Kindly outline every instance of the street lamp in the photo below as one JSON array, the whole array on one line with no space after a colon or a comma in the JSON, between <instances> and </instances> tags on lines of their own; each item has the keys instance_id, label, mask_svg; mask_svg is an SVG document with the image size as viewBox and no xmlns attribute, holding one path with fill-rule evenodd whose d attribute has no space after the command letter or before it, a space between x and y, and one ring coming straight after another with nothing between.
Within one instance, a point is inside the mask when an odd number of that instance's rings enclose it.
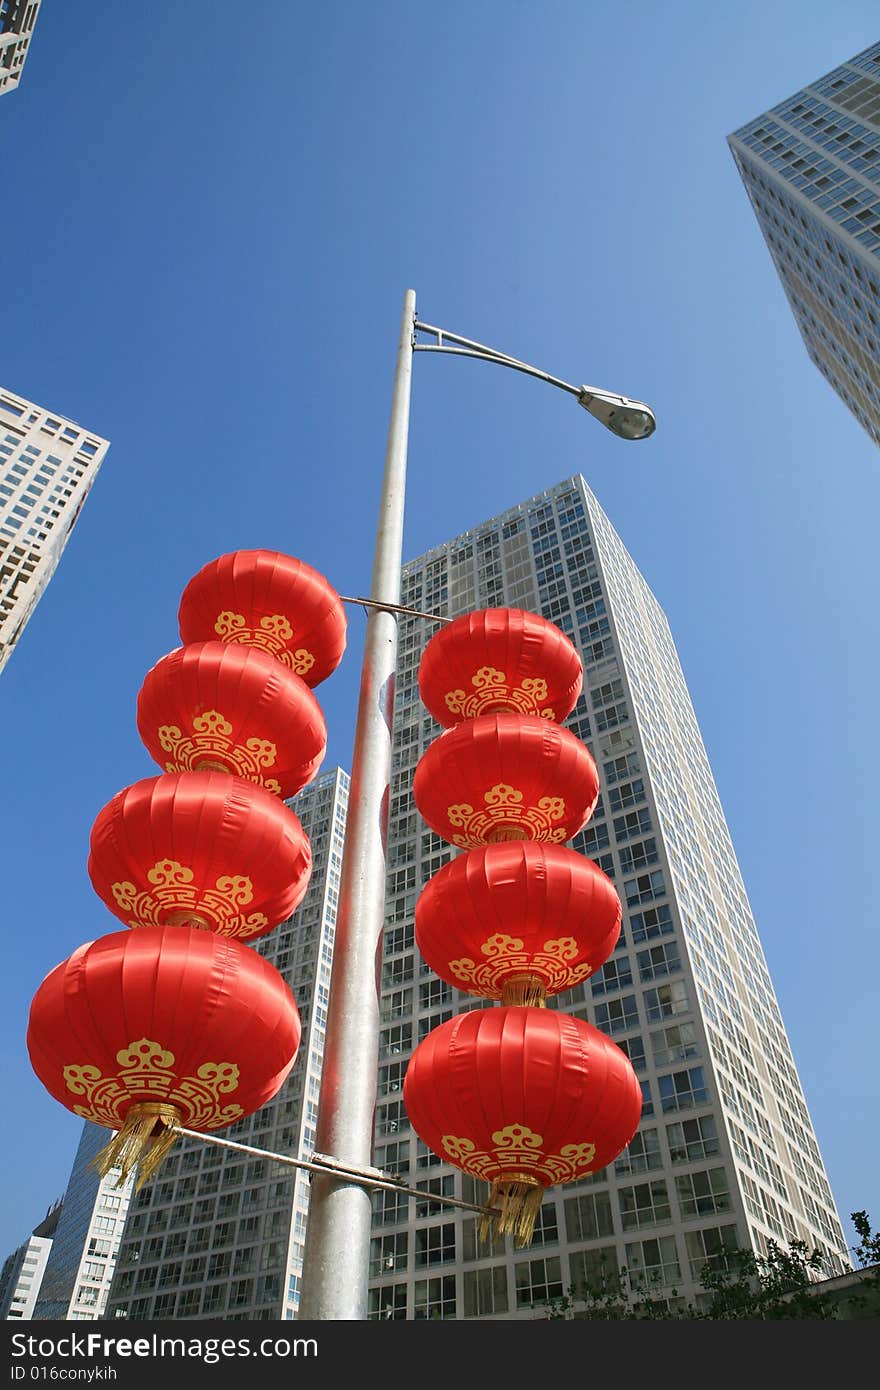
<instances>
[{"instance_id":1,"label":"street lamp","mask_svg":"<svg viewBox=\"0 0 880 1390\"><path fill-rule=\"evenodd\" d=\"M618 437L630 440L645 438L655 431L654 415L646 404L598 388L574 386L496 350L417 320L415 291L405 291L393 389L382 492L376 539L352 763L349 808L342 867L315 1150L355 1172L369 1168L372 1158L378 1060L381 947L385 908L385 847L388 821L394 691L397 651L397 617L400 605L405 482L413 352L426 351L473 357L524 372L574 395L580 404ZM362 1320L366 1318L371 1218L371 1196L362 1182L327 1170L312 1175L299 1316L303 1320ZM419 333L435 338L432 344L418 341Z\"/></svg>"}]
</instances>

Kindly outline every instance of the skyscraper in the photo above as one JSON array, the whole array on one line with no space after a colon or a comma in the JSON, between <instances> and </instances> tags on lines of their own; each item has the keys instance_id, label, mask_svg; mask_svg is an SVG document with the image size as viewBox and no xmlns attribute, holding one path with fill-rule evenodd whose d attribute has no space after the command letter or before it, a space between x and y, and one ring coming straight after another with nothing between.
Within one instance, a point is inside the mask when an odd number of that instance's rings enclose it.
<instances>
[{"instance_id":1,"label":"skyscraper","mask_svg":"<svg viewBox=\"0 0 880 1390\"><path fill-rule=\"evenodd\" d=\"M105 1316L138 1319L282 1319L296 1316L309 1197L308 1171L192 1139L179 1139L153 1179L131 1200ZM280 970L295 996L302 1022L302 1037L295 1067L273 1101L216 1137L305 1160L313 1152L349 784L348 774L337 768L319 776L288 803L300 819L313 847L313 871L306 897L292 917L252 945Z\"/></svg>"},{"instance_id":2,"label":"skyscraper","mask_svg":"<svg viewBox=\"0 0 880 1390\"><path fill-rule=\"evenodd\" d=\"M424 1036L447 1018L485 1002L454 990L427 968L414 948L414 906L421 887L456 851L427 828L415 810L411 787L417 761L440 731L418 699L419 656L436 625L423 618L402 616L393 751L375 1162L426 1191L424 1202L388 1192L375 1194L369 1316L401 1319L535 1316L534 1305L600 1273L624 1267L655 1283L665 1296L697 1297L705 1262L734 1245L765 1251L767 1241L800 1239L823 1250L828 1275L849 1267L848 1253L721 807L666 618L583 477L574 476L404 566L403 604L447 617L480 607L513 606L541 613L567 633L585 661L584 691L566 725L591 748L601 777L601 799L587 827L571 843L612 877L624 907L624 930L612 958L592 979L549 1002L596 1025L626 1051L642 1084L644 1107L639 1132L614 1164L576 1184L549 1189L529 1248L479 1246L474 1215L430 1200L432 1194L485 1202L489 1188L464 1177L426 1148L409 1127L400 1092L409 1054Z\"/></svg>"},{"instance_id":3,"label":"skyscraper","mask_svg":"<svg viewBox=\"0 0 880 1390\"><path fill-rule=\"evenodd\" d=\"M91 1163L112 1135L110 1131L87 1121L83 1128L33 1313L34 1320L94 1320L103 1317L134 1181L130 1178L120 1190L116 1186L120 1170L113 1169L102 1179Z\"/></svg>"},{"instance_id":4,"label":"skyscraper","mask_svg":"<svg viewBox=\"0 0 880 1390\"><path fill-rule=\"evenodd\" d=\"M15 90L19 84L37 16L42 0L0 0L0 95Z\"/></svg>"},{"instance_id":5,"label":"skyscraper","mask_svg":"<svg viewBox=\"0 0 880 1390\"><path fill-rule=\"evenodd\" d=\"M875 441L880 444L880 46L878 42L732 133L727 139L811 359Z\"/></svg>"},{"instance_id":6,"label":"skyscraper","mask_svg":"<svg viewBox=\"0 0 880 1390\"><path fill-rule=\"evenodd\" d=\"M35 1227L30 1238L7 1258L0 1272L0 1320L27 1320L32 1318L62 1208L60 1202L51 1207L43 1221Z\"/></svg>"},{"instance_id":7,"label":"skyscraper","mask_svg":"<svg viewBox=\"0 0 880 1390\"><path fill-rule=\"evenodd\" d=\"M0 672L4 666L53 573L110 443L73 422L0 388Z\"/></svg>"}]
</instances>

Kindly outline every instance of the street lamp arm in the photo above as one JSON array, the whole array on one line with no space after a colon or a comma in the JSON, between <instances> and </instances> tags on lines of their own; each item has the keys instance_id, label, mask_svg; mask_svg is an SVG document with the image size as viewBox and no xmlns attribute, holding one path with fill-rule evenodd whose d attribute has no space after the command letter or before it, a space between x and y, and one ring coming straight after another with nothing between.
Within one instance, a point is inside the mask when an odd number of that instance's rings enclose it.
<instances>
[{"instance_id":1,"label":"street lamp arm","mask_svg":"<svg viewBox=\"0 0 880 1390\"><path fill-rule=\"evenodd\" d=\"M500 351L436 327L416 321L414 327L416 333L422 332L434 335L437 340L434 344L421 343L414 340L413 347L414 351L428 351L467 356L505 366L535 377L579 397L581 388L568 383ZM444 344L444 339L448 339L456 347L449 347Z\"/></svg>"},{"instance_id":2,"label":"street lamp arm","mask_svg":"<svg viewBox=\"0 0 880 1390\"><path fill-rule=\"evenodd\" d=\"M415 320L412 346L414 351L425 351L470 357L508 367L548 383L575 396L579 404L617 436L629 440L648 438L654 431L656 423L652 410L642 402L603 389L585 385L575 386L500 351L440 328ZM415 336L420 332L436 337L435 343L420 343ZM447 346L445 339L456 346Z\"/></svg>"}]
</instances>

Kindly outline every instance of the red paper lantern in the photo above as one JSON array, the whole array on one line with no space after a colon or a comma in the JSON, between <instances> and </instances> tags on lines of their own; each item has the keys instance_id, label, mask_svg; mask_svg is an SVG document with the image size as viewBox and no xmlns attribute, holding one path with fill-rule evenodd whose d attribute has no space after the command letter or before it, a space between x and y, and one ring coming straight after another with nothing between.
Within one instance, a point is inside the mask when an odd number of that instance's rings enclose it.
<instances>
[{"instance_id":1,"label":"red paper lantern","mask_svg":"<svg viewBox=\"0 0 880 1390\"><path fill-rule=\"evenodd\" d=\"M314 777L325 755L327 738L325 719L315 697L303 680L271 656L253 648L216 641L189 644L166 655L147 674L137 700L137 727L149 754L167 771L212 770L230 772L284 797L292 796Z\"/></svg>"},{"instance_id":2,"label":"red paper lantern","mask_svg":"<svg viewBox=\"0 0 880 1390\"><path fill-rule=\"evenodd\" d=\"M522 1245L530 1240L537 1213L547 1187L577 1180L608 1165L630 1142L638 1126L642 1105L641 1089L628 1058L610 1039L586 1022L551 1010L501 1006L460 1015L434 1029L415 1050L408 1065L403 1088L404 1104L411 1124L425 1144L442 1159L492 1184L489 1202L496 1214L484 1222L484 1230L512 1231Z\"/></svg>"},{"instance_id":3,"label":"red paper lantern","mask_svg":"<svg viewBox=\"0 0 880 1390\"><path fill-rule=\"evenodd\" d=\"M533 842L493 844L459 856L435 873L422 890L415 908L415 942L422 956L437 975L460 990L510 1004L542 1004L546 996L571 989L598 969L613 952L620 933L621 905L612 881L591 860L565 846Z\"/></svg>"},{"instance_id":4,"label":"red paper lantern","mask_svg":"<svg viewBox=\"0 0 880 1390\"><path fill-rule=\"evenodd\" d=\"M177 1124L203 1132L219 1130L256 1111L277 1093L295 1061L302 1031L294 998L277 969L251 948L203 931L178 927L148 928L113 933L81 946L43 980L32 1001L26 1042L35 1073L51 1095L69 1110L99 1125L119 1131L101 1153L102 1175L119 1162L123 1181L137 1162L139 1185L153 1172L173 1142Z\"/></svg>"},{"instance_id":5,"label":"red paper lantern","mask_svg":"<svg viewBox=\"0 0 880 1390\"><path fill-rule=\"evenodd\" d=\"M463 848L516 839L530 839L561 843L572 838L588 820L598 800L598 777L595 764L586 746L569 731L545 718L503 712L465 721L440 734L427 749L416 767L412 790L418 810L427 824L446 840Z\"/></svg>"},{"instance_id":6,"label":"red paper lantern","mask_svg":"<svg viewBox=\"0 0 880 1390\"><path fill-rule=\"evenodd\" d=\"M346 643L346 618L340 596L320 573L299 559L271 550L242 550L226 554L204 566L189 582L183 592L179 609L180 635L183 643L217 640L256 646L279 660L314 688L339 665Z\"/></svg>"},{"instance_id":7,"label":"red paper lantern","mask_svg":"<svg viewBox=\"0 0 880 1390\"><path fill-rule=\"evenodd\" d=\"M251 782L220 772L181 772L145 779L120 791L100 812L91 830L88 872L94 889L112 912L130 927L170 925L198 926L226 937L250 941L262 936L293 913L307 892L312 866L311 845L297 816L278 797Z\"/></svg>"},{"instance_id":8,"label":"red paper lantern","mask_svg":"<svg viewBox=\"0 0 880 1390\"><path fill-rule=\"evenodd\" d=\"M447 726L488 713L512 710L561 722L573 709L583 685L583 666L575 647L558 627L537 614L513 608L492 608L466 613L441 628L426 645L419 666L419 688L422 701L439 724Z\"/></svg>"}]
</instances>

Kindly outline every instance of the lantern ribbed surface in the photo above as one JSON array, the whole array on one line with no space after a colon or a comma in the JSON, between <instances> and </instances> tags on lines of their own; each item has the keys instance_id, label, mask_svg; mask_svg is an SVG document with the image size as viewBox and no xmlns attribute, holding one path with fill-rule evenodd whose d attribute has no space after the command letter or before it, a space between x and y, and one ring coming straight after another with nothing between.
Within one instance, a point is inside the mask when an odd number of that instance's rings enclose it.
<instances>
[{"instance_id":1,"label":"lantern ribbed surface","mask_svg":"<svg viewBox=\"0 0 880 1390\"><path fill-rule=\"evenodd\" d=\"M545 718L509 713L483 715L446 730L429 745L416 767L413 783L414 801L424 821L444 839L463 848L517 839L561 843L570 839L586 824L598 800L599 782L595 764L586 746L566 729Z\"/></svg>"},{"instance_id":2,"label":"lantern ribbed surface","mask_svg":"<svg viewBox=\"0 0 880 1390\"><path fill-rule=\"evenodd\" d=\"M437 722L446 727L484 714L508 710L562 722L574 707L583 686L583 664L573 644L557 626L537 614L513 608L492 608L465 613L442 627L426 645L419 665L418 680L421 700Z\"/></svg>"},{"instance_id":3,"label":"lantern ribbed surface","mask_svg":"<svg viewBox=\"0 0 880 1390\"><path fill-rule=\"evenodd\" d=\"M143 1181L173 1142L175 1123L204 1132L220 1129L257 1110L275 1095L292 1067L300 1044L301 1026L294 998L277 969L251 948L208 932L181 927L146 928L112 933L80 947L46 977L35 994L30 1011L27 1044L33 1069L50 1094L68 1109L97 1124L120 1131L103 1152L102 1172L120 1162L123 1178L140 1160L139 1181Z\"/></svg>"},{"instance_id":4,"label":"lantern ribbed surface","mask_svg":"<svg viewBox=\"0 0 880 1390\"><path fill-rule=\"evenodd\" d=\"M629 1144L638 1126L642 1107L641 1089L627 1056L609 1038L582 1020L547 1009L497 1006L460 1015L432 1030L412 1054L404 1079L403 1098L409 1120L422 1141L444 1160L493 1185L490 1201L498 1210L497 1230L512 1230L521 1242L528 1241L544 1188L573 1181L606 1167Z\"/></svg>"},{"instance_id":5,"label":"lantern ribbed surface","mask_svg":"<svg viewBox=\"0 0 880 1390\"><path fill-rule=\"evenodd\" d=\"M311 845L297 816L280 798L255 784L221 772L180 772L142 780L118 792L97 816L91 831L88 871L93 887L109 909L129 926L197 925L223 936L250 941L262 936L292 914L307 892L312 866Z\"/></svg>"},{"instance_id":6,"label":"lantern ribbed surface","mask_svg":"<svg viewBox=\"0 0 880 1390\"><path fill-rule=\"evenodd\" d=\"M278 659L313 688L335 671L345 650L347 623L341 598L321 573L299 559L272 550L239 550L210 561L189 581L182 594L178 617L182 643L217 640L254 646Z\"/></svg>"},{"instance_id":7,"label":"lantern ribbed surface","mask_svg":"<svg viewBox=\"0 0 880 1390\"><path fill-rule=\"evenodd\" d=\"M326 752L327 734L324 716L314 694L304 681L272 656L248 646L215 641L189 644L165 655L147 674L137 699L137 728L150 755L166 771L204 770L225 771L258 784L284 798L292 796L315 777Z\"/></svg>"},{"instance_id":8,"label":"lantern ribbed surface","mask_svg":"<svg viewBox=\"0 0 880 1390\"><path fill-rule=\"evenodd\" d=\"M621 903L612 882L594 862L563 845L526 841L488 845L458 856L432 876L419 894L415 910L415 945L435 974L462 991L510 1003L540 1003L546 997L572 988L597 970L612 953L620 935Z\"/></svg>"}]
</instances>

